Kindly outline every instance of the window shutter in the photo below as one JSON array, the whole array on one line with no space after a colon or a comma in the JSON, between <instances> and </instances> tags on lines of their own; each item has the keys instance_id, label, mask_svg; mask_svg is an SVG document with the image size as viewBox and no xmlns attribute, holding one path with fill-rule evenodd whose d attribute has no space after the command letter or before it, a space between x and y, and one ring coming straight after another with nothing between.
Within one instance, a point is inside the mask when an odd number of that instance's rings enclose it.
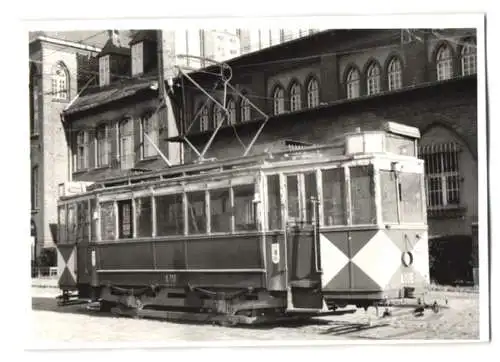
<instances>
[{"instance_id":1,"label":"window shutter","mask_svg":"<svg viewBox=\"0 0 500 362\"><path fill-rule=\"evenodd\" d=\"M92 169L96 167L96 151L95 153L96 147L96 130L89 130L88 133L88 159L87 164L89 169Z\"/></svg>"},{"instance_id":2,"label":"window shutter","mask_svg":"<svg viewBox=\"0 0 500 362\"><path fill-rule=\"evenodd\" d=\"M77 138L77 134L76 130L72 129L70 131L71 148L72 158L72 172L75 172L77 169L77 141L76 143Z\"/></svg>"},{"instance_id":3,"label":"window shutter","mask_svg":"<svg viewBox=\"0 0 500 362\"><path fill-rule=\"evenodd\" d=\"M147 140L143 140L142 137L142 125L143 119L146 117L142 116L134 120L133 144L132 146L134 153L134 157L135 163L139 162L141 159L141 154L142 154L141 150L144 146L140 143L142 142L140 141L147 142Z\"/></svg>"},{"instance_id":4,"label":"window shutter","mask_svg":"<svg viewBox=\"0 0 500 362\"><path fill-rule=\"evenodd\" d=\"M116 168L120 166L119 165L117 161L117 156L119 151L118 144L118 134L117 136L118 128L118 124L116 121L115 123L111 123L109 127L108 128L108 134L110 142L109 153L109 163L112 168Z\"/></svg>"}]
</instances>

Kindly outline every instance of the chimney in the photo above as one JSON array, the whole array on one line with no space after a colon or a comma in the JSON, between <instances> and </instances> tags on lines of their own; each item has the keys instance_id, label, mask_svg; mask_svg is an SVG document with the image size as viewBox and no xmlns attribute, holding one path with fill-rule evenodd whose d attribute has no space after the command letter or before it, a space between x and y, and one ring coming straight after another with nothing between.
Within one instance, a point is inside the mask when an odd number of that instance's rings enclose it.
<instances>
[{"instance_id":1,"label":"chimney","mask_svg":"<svg viewBox=\"0 0 500 362\"><path fill-rule=\"evenodd\" d=\"M119 30L108 30L108 37L112 42L113 45L117 47L121 47L122 46L120 41L119 34Z\"/></svg>"}]
</instances>

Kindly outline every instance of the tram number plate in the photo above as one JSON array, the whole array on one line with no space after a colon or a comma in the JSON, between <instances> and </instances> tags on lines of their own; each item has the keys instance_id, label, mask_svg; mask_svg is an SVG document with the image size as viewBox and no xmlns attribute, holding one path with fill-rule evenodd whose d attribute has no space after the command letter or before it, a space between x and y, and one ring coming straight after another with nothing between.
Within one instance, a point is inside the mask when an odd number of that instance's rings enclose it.
<instances>
[{"instance_id":1,"label":"tram number plate","mask_svg":"<svg viewBox=\"0 0 500 362\"><path fill-rule=\"evenodd\" d=\"M177 275L173 273L169 273L165 274L165 283L169 286L173 286L177 284Z\"/></svg>"},{"instance_id":2,"label":"tram number plate","mask_svg":"<svg viewBox=\"0 0 500 362\"><path fill-rule=\"evenodd\" d=\"M412 272L408 272L406 273L402 273L401 276L401 283L406 285L410 284L414 284L414 275Z\"/></svg>"}]
</instances>

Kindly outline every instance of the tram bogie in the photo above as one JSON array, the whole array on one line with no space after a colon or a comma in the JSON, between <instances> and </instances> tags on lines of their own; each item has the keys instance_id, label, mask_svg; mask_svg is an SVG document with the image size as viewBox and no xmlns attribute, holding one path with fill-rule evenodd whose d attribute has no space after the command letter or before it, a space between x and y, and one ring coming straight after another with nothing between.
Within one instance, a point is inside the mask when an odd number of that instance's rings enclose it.
<instances>
[{"instance_id":1,"label":"tram bogie","mask_svg":"<svg viewBox=\"0 0 500 362\"><path fill-rule=\"evenodd\" d=\"M228 316L228 320L246 321L295 315L310 316L351 306L366 308L388 300L406 298L411 294L417 296L429 284L429 269L423 162L416 157L418 130L389 123L384 130L347 134L331 145L307 147L240 159L181 166L146 176L132 176L121 185L109 187L103 184L78 195L63 197L59 200L59 243L60 288L65 291L78 290L82 298L91 298L106 307L117 306L141 315L207 314Z\"/></svg>"}]
</instances>

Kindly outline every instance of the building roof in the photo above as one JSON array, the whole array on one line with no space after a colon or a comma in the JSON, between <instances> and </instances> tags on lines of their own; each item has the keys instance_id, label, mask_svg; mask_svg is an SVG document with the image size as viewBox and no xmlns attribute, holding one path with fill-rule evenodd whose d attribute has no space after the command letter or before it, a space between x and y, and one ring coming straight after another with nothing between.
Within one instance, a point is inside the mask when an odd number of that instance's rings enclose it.
<instances>
[{"instance_id":1,"label":"building roof","mask_svg":"<svg viewBox=\"0 0 500 362\"><path fill-rule=\"evenodd\" d=\"M93 46L100 49L104 47L109 38L106 30L90 30L86 31L38 31L30 32L29 37L29 42L31 42L39 36L43 36L56 39ZM120 38L122 44L129 44L130 39L128 30L121 30L119 34Z\"/></svg>"},{"instance_id":2,"label":"building roof","mask_svg":"<svg viewBox=\"0 0 500 362\"><path fill-rule=\"evenodd\" d=\"M114 83L108 87L104 88L97 88L89 90L86 94L79 96L68 108L63 111L64 115L69 115L91 109L98 106L120 100L127 97L134 95L141 91L148 89L153 89L157 87L158 81L153 78L149 79L136 79L128 80L118 83Z\"/></svg>"}]
</instances>

